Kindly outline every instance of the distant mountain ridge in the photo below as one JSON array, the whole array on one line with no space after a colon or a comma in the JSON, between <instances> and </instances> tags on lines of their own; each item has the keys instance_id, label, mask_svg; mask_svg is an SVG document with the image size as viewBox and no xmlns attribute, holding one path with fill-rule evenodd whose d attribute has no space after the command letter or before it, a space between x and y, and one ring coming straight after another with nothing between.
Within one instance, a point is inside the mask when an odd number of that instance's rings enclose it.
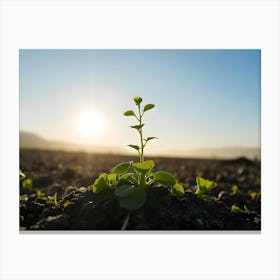
<instances>
[{"instance_id":1,"label":"distant mountain ridge","mask_svg":"<svg viewBox=\"0 0 280 280\"><path fill-rule=\"evenodd\" d=\"M84 146L72 143L69 143L61 141L54 141L48 140L34 133L24 131L20 131L20 148L38 149L55 150L60 150L97 152L126 154L128 153L126 151L118 148L110 147L100 147L98 146L94 147ZM196 149L184 152L180 151L173 151L172 156L202 158L231 158L246 157L252 159L261 159L261 152L260 148L256 147L222 147L220 148L206 148Z\"/></svg>"},{"instance_id":2,"label":"distant mountain ridge","mask_svg":"<svg viewBox=\"0 0 280 280\"><path fill-rule=\"evenodd\" d=\"M20 148L36 149L53 150L74 151L100 152L110 153L113 152L117 153L121 153L121 150L116 148L105 147L101 147L97 146L95 147L80 145L68 142L48 140L34 133L25 131L20 131L20 139L19 144Z\"/></svg>"},{"instance_id":3,"label":"distant mountain ridge","mask_svg":"<svg viewBox=\"0 0 280 280\"><path fill-rule=\"evenodd\" d=\"M47 140L44 138L34 133L24 131L20 131L20 147L23 148L45 149L77 149L77 146L73 144L57 141L53 141Z\"/></svg>"},{"instance_id":4,"label":"distant mountain ridge","mask_svg":"<svg viewBox=\"0 0 280 280\"><path fill-rule=\"evenodd\" d=\"M190 151L189 155L192 156L203 158L235 158L244 157L244 156L251 159L260 159L261 157L261 149L257 147L223 147L219 148L206 148L196 149L192 151Z\"/></svg>"}]
</instances>

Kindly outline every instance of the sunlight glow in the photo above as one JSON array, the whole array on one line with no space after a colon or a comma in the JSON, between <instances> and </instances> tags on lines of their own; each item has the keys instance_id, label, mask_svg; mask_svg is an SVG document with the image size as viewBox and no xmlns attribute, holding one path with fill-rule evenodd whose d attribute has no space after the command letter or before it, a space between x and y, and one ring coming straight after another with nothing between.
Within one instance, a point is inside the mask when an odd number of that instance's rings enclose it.
<instances>
[{"instance_id":1,"label":"sunlight glow","mask_svg":"<svg viewBox=\"0 0 280 280\"><path fill-rule=\"evenodd\" d=\"M95 136L99 134L103 131L105 123L104 117L99 113L95 112L85 112L78 116L77 123L77 128L79 132L85 136L91 137Z\"/></svg>"}]
</instances>

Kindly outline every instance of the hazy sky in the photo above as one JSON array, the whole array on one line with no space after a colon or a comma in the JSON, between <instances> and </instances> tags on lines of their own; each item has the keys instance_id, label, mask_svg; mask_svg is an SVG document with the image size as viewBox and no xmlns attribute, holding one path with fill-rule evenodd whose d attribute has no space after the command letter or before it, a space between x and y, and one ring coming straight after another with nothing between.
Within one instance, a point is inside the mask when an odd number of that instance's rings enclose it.
<instances>
[{"instance_id":1,"label":"hazy sky","mask_svg":"<svg viewBox=\"0 0 280 280\"><path fill-rule=\"evenodd\" d=\"M160 139L151 143L147 150L154 153L168 153L185 151L202 147L249 146L260 146L260 65L261 55L259 50L20 50L20 129L36 133L48 139L60 140L82 144L124 148L128 144L138 144L137 132L128 127L134 124L134 118L122 116L123 111L135 108L132 98L138 95L142 97L144 103L154 103L156 107L146 113L144 131L145 136L156 136ZM87 122L79 121L85 112L91 112L103 121L96 122L93 135L86 135Z\"/></svg>"}]
</instances>

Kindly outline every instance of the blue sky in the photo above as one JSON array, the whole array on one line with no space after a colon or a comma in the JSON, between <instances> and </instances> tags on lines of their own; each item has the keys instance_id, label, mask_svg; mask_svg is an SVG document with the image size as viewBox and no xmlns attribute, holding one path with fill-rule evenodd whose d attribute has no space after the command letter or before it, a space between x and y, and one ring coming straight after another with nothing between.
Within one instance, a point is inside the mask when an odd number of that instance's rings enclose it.
<instances>
[{"instance_id":1,"label":"blue sky","mask_svg":"<svg viewBox=\"0 0 280 280\"><path fill-rule=\"evenodd\" d=\"M157 106L146 114L144 132L145 136L156 136L160 139L155 141L146 150L151 153L172 154L205 147L260 146L260 65L261 55L260 50L20 50L20 129L37 133L45 138L66 141L86 145L123 148L127 144L137 144L138 138L135 130L129 128L135 121L131 118L125 117L121 114L128 109L134 109L133 97L138 95L142 97L144 103L152 103ZM90 111L103 117L102 130L90 136L81 133L77 127L77 120L81 114Z\"/></svg>"}]
</instances>

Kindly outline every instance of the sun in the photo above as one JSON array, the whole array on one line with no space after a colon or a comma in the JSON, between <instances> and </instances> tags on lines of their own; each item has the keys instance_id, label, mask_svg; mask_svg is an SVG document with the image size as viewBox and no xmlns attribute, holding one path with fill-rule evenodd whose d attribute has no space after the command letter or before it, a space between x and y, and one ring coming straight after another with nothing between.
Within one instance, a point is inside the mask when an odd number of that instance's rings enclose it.
<instances>
[{"instance_id":1,"label":"sun","mask_svg":"<svg viewBox=\"0 0 280 280\"><path fill-rule=\"evenodd\" d=\"M80 114L77 119L77 128L79 132L85 136L91 137L95 136L99 134L103 131L105 124L104 118L102 114L96 112L92 112L88 111L90 112L85 112Z\"/></svg>"}]
</instances>

